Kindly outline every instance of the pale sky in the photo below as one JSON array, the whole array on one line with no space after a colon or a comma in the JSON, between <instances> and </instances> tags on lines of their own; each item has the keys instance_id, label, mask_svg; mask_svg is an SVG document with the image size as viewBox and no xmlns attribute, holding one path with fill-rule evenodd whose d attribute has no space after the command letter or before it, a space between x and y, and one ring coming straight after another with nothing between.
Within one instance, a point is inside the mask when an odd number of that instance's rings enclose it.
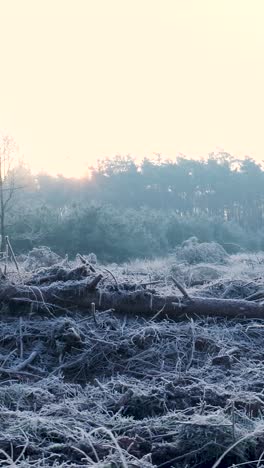
<instances>
[{"instance_id":1,"label":"pale sky","mask_svg":"<svg viewBox=\"0 0 264 468\"><path fill-rule=\"evenodd\" d=\"M238 155L250 155L260 161L264 158L264 0L0 0L0 129L14 136L26 161L36 170L43 169L51 173L79 176L100 157L129 154L140 157L156 152L172 158L180 152L195 157L220 148Z\"/></svg>"}]
</instances>

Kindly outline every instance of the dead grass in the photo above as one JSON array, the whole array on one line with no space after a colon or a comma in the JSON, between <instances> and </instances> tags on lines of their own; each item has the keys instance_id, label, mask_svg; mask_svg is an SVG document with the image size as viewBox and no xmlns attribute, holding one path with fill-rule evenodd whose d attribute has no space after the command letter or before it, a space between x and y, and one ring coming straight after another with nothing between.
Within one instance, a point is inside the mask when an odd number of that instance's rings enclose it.
<instances>
[{"instance_id":1,"label":"dead grass","mask_svg":"<svg viewBox=\"0 0 264 468\"><path fill-rule=\"evenodd\" d=\"M227 467L245 466L260 467L263 459L264 430L263 425L264 403L264 329L261 321L212 319L178 322L117 318L109 312L97 314L96 322L84 310L56 318L40 316L24 309L21 320L2 309L0 339L0 466L26 467L161 468L173 468L214 466ZM193 294L233 298L246 297L264 288L263 270L264 254L230 256L226 265L208 265L218 274L217 278L199 277L201 284L194 285L188 290ZM175 257L146 262L138 261L119 266L107 265L120 286L159 281L150 287L170 293L173 287L170 277L175 267ZM177 274L182 276L186 285L195 272L203 272L195 266L177 263ZM36 358L21 371L8 373L10 369L17 369L35 350L39 351ZM113 277L105 272L106 284L115 284ZM9 269L9 275L16 283L21 280ZM25 282L30 278L21 265L21 272Z\"/></svg>"}]
</instances>

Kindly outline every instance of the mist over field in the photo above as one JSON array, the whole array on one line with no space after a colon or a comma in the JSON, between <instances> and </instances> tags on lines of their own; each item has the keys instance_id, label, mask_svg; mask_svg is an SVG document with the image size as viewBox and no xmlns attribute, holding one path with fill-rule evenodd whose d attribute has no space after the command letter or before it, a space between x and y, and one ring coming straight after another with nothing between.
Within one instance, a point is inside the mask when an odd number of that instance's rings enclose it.
<instances>
[{"instance_id":1,"label":"mist over field","mask_svg":"<svg viewBox=\"0 0 264 468\"><path fill-rule=\"evenodd\" d=\"M192 236L196 236L200 242L217 241L230 253L263 250L264 240L264 172L260 164L250 158L239 160L226 153L211 154L207 159L199 161L181 157L174 161L158 158L151 160L146 158L139 164L130 157L118 157L100 161L97 166L91 168L90 176L78 179L53 176L43 173L32 175L29 168L22 164L14 169L7 178L4 185L9 189L3 192L3 199L9 196L10 180L18 190L14 191L5 213L5 221L8 226L7 230L17 253L24 253L39 245L45 245L61 255L67 253L74 257L79 251L84 254L95 253L101 261L123 261L135 258L152 258L169 254L185 240Z\"/></svg>"}]
</instances>

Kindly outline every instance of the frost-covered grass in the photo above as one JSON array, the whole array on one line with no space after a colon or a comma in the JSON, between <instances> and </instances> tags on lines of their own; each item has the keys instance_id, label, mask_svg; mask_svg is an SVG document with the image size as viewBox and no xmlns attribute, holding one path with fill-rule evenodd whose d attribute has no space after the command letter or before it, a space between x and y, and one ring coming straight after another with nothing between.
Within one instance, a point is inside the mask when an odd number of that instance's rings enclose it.
<instances>
[{"instance_id":1,"label":"frost-covered grass","mask_svg":"<svg viewBox=\"0 0 264 468\"><path fill-rule=\"evenodd\" d=\"M264 409L263 328L259 327L259 322L245 321L240 322L211 319L174 323L165 320L161 322L148 322L141 320L124 321L115 319L108 314L102 314L95 325L92 318L74 317L70 321L63 318L22 320L23 358L20 350L21 324L15 320L3 322L0 337L1 367L12 368L25 359L40 342L43 350L28 370L32 377L19 374L8 377L1 375L0 396L1 411L0 456L5 467L8 460L16 460L14 466L105 467L168 467L200 466L206 460L210 467L233 442L253 434L226 458L226 466L231 466L231 462L260 458L263 449L264 435L262 416ZM70 329L82 336L82 346L72 343L71 349L65 348Z\"/></svg>"},{"instance_id":2,"label":"frost-covered grass","mask_svg":"<svg viewBox=\"0 0 264 468\"><path fill-rule=\"evenodd\" d=\"M211 467L224 455L221 467L251 466L260 468L263 456L264 436L263 416L264 412L264 328L261 320L189 319L180 322L137 319L115 316L110 312L98 312L95 320L83 310L55 317L24 311L21 319L3 309L0 331L0 466L17 468L32 467L155 468ZM104 275L103 286L115 283L113 275L120 286L153 282L150 287L164 294L175 292L171 274L181 281L191 294L232 298L244 298L264 288L264 253L250 254L243 253L229 256L224 264L208 263L191 264L178 261L175 255L151 261L135 261L120 265L94 265ZM24 263L20 261L20 277L15 271L14 266L9 265L8 280L28 282L30 275ZM14 372L35 350L37 354L32 362L20 371ZM67 264L72 267L78 264L77 260Z\"/></svg>"}]
</instances>

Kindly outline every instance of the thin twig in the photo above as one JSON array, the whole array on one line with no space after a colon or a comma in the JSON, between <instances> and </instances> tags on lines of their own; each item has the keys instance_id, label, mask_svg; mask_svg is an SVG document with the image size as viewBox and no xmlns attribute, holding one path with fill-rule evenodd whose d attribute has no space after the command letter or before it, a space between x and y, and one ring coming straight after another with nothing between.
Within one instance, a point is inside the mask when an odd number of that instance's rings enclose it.
<instances>
[{"instance_id":1,"label":"thin twig","mask_svg":"<svg viewBox=\"0 0 264 468\"><path fill-rule=\"evenodd\" d=\"M91 308L94 322L97 327L99 325L97 320L96 315L95 303L93 301L91 304Z\"/></svg>"},{"instance_id":2,"label":"thin twig","mask_svg":"<svg viewBox=\"0 0 264 468\"><path fill-rule=\"evenodd\" d=\"M213 441L209 441L201 447L179 456L173 458L168 461L162 463L157 466L157 468L160 468L168 466L173 463L182 459L185 458L187 459L188 457L196 455L202 452L207 448L213 446L213 447L217 444Z\"/></svg>"},{"instance_id":3,"label":"thin twig","mask_svg":"<svg viewBox=\"0 0 264 468\"><path fill-rule=\"evenodd\" d=\"M177 287L184 297L190 301L192 301L192 299L187 292L183 286L176 280L175 279L172 275L171 278L175 286Z\"/></svg>"},{"instance_id":4,"label":"thin twig","mask_svg":"<svg viewBox=\"0 0 264 468\"><path fill-rule=\"evenodd\" d=\"M11 255L11 257L15 264L16 268L18 272L19 273L20 273L19 266L16 259L15 255L10 242L8 236L6 236L6 242L9 248Z\"/></svg>"},{"instance_id":5,"label":"thin twig","mask_svg":"<svg viewBox=\"0 0 264 468\"><path fill-rule=\"evenodd\" d=\"M151 321L156 319L165 309L166 305L166 301L165 303L161 309L151 318Z\"/></svg>"},{"instance_id":6,"label":"thin twig","mask_svg":"<svg viewBox=\"0 0 264 468\"><path fill-rule=\"evenodd\" d=\"M96 273L96 269L80 254L78 252L77 256L81 261L84 264L88 266L89 266L90 270L94 273Z\"/></svg>"},{"instance_id":7,"label":"thin twig","mask_svg":"<svg viewBox=\"0 0 264 468\"><path fill-rule=\"evenodd\" d=\"M40 377L36 375L28 372L22 371L18 371L15 369L2 368L1 366L0 370L0 374L15 375L20 375L25 377L34 378L38 378Z\"/></svg>"},{"instance_id":8,"label":"thin twig","mask_svg":"<svg viewBox=\"0 0 264 468\"><path fill-rule=\"evenodd\" d=\"M233 441L234 443L236 439L235 434L235 408L234 401L232 401L232 435Z\"/></svg>"},{"instance_id":9,"label":"thin twig","mask_svg":"<svg viewBox=\"0 0 264 468\"><path fill-rule=\"evenodd\" d=\"M6 276L7 272L8 261L9 253L9 247L7 241L6 244L5 259L4 273Z\"/></svg>"},{"instance_id":10,"label":"thin twig","mask_svg":"<svg viewBox=\"0 0 264 468\"><path fill-rule=\"evenodd\" d=\"M154 282L154 280L150 282L140 283L139 282L139 286L144 287L149 285L158 284L162 283L164 281L162 280L155 280Z\"/></svg>"},{"instance_id":11,"label":"thin twig","mask_svg":"<svg viewBox=\"0 0 264 468\"><path fill-rule=\"evenodd\" d=\"M23 359L23 338L22 327L23 321L22 317L20 317L19 322L19 329L20 345L20 358Z\"/></svg>"},{"instance_id":12,"label":"thin twig","mask_svg":"<svg viewBox=\"0 0 264 468\"><path fill-rule=\"evenodd\" d=\"M24 369L27 365L32 363L35 360L39 353L40 352L36 350L32 352L29 357L15 367L12 368L13 371L20 371Z\"/></svg>"},{"instance_id":13,"label":"thin twig","mask_svg":"<svg viewBox=\"0 0 264 468\"><path fill-rule=\"evenodd\" d=\"M191 353L190 358L185 370L187 372L190 368L192 364L193 360L194 353L195 349L195 344L194 327L194 322L192 318L191 317L191 322L192 340Z\"/></svg>"},{"instance_id":14,"label":"thin twig","mask_svg":"<svg viewBox=\"0 0 264 468\"><path fill-rule=\"evenodd\" d=\"M117 287L117 290L119 290L119 286L116 278L112 272L108 269L106 267L102 268L109 273L111 275L115 282Z\"/></svg>"}]
</instances>

